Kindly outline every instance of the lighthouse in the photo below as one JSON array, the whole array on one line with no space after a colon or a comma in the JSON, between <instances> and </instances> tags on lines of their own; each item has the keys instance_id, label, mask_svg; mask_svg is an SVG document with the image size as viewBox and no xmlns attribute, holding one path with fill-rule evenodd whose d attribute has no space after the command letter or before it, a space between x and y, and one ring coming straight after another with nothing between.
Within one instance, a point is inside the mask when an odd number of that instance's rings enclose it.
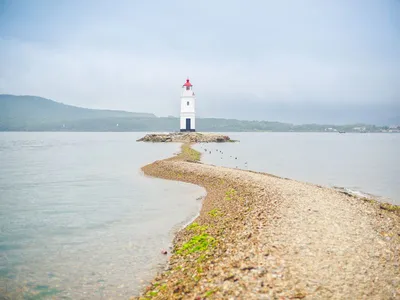
<instances>
[{"instance_id":1,"label":"lighthouse","mask_svg":"<svg viewBox=\"0 0 400 300\"><path fill-rule=\"evenodd\" d=\"M193 91L193 86L188 78L185 83L182 87L181 96L181 101L180 124L180 132L195 132L195 95Z\"/></svg>"}]
</instances>

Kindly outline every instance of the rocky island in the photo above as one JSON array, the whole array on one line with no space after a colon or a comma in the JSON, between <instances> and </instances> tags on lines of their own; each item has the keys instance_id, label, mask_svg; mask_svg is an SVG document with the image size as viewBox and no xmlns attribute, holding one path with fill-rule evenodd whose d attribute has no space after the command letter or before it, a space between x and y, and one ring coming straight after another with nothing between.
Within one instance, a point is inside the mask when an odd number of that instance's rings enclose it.
<instances>
[{"instance_id":1,"label":"rocky island","mask_svg":"<svg viewBox=\"0 0 400 300\"><path fill-rule=\"evenodd\" d=\"M234 140L231 140L229 136L224 135L220 134L209 133L189 132L179 132L175 133L162 133L148 134L141 138L136 141L151 142L167 142L190 143L206 143L215 142L219 143L226 142L234 142Z\"/></svg>"}]
</instances>

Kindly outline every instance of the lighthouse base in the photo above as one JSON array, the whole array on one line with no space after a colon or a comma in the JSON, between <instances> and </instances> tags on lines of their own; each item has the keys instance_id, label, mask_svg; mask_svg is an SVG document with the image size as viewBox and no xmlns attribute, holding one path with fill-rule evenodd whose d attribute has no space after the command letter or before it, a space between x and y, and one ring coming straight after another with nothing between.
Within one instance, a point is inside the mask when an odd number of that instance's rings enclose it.
<instances>
[{"instance_id":1,"label":"lighthouse base","mask_svg":"<svg viewBox=\"0 0 400 300\"><path fill-rule=\"evenodd\" d=\"M180 129L180 132L195 132L195 129Z\"/></svg>"}]
</instances>

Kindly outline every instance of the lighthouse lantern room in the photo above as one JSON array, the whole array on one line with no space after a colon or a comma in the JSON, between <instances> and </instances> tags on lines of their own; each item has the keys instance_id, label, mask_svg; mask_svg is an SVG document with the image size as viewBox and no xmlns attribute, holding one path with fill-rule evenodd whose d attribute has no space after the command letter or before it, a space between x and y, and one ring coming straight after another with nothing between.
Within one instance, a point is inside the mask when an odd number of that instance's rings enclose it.
<instances>
[{"instance_id":1,"label":"lighthouse lantern room","mask_svg":"<svg viewBox=\"0 0 400 300\"><path fill-rule=\"evenodd\" d=\"M195 95L193 91L193 86L188 78L185 83L182 87L181 97L181 101L180 124L180 132L195 132Z\"/></svg>"}]
</instances>

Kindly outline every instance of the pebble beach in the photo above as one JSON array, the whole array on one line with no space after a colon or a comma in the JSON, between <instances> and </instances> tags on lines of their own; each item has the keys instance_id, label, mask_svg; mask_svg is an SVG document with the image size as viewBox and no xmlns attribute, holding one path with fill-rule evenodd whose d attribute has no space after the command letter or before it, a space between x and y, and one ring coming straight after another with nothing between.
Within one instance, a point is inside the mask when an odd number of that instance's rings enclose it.
<instances>
[{"instance_id":1,"label":"pebble beach","mask_svg":"<svg viewBox=\"0 0 400 300\"><path fill-rule=\"evenodd\" d=\"M181 153L169 159L157 161L142 168L144 174L155 177L186 182L204 187L207 192L199 216L189 225L176 235L173 250L167 268L155 277L151 284L143 292L141 296L132 299L352 299L398 299L400 295L400 207L350 195L334 189L287 179L263 173L213 166L200 163L200 153L183 144Z\"/></svg>"}]
</instances>

